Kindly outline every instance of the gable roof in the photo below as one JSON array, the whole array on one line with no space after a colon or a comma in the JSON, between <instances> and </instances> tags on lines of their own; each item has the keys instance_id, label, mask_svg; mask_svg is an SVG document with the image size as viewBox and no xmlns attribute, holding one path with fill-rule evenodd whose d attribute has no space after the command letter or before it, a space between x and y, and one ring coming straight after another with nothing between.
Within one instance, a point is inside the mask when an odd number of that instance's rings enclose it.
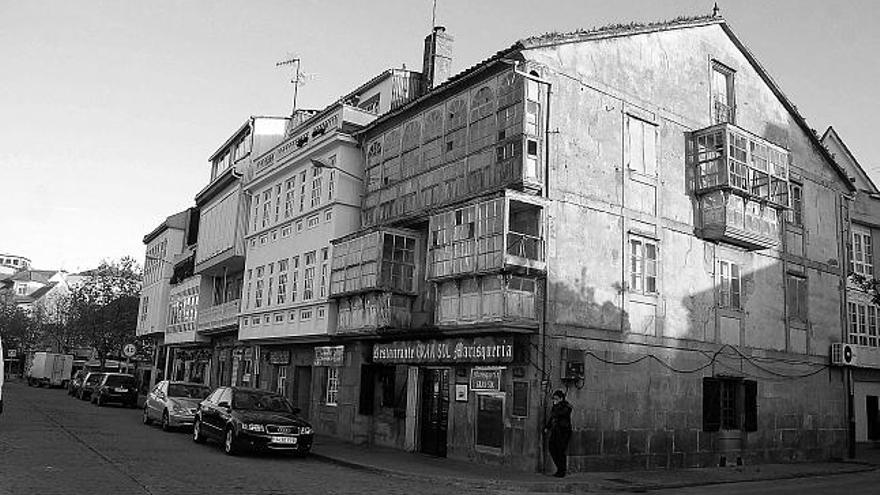
<instances>
[{"instance_id":1,"label":"gable roof","mask_svg":"<svg viewBox=\"0 0 880 495\"><path fill-rule=\"evenodd\" d=\"M53 282L41 287L27 296L34 301L38 300L54 288L58 284L55 282Z\"/></svg>"},{"instance_id":2,"label":"gable roof","mask_svg":"<svg viewBox=\"0 0 880 495\"><path fill-rule=\"evenodd\" d=\"M53 270L23 270L14 274L10 279L16 281L33 281L43 283L49 283L49 280L58 272Z\"/></svg>"},{"instance_id":3,"label":"gable roof","mask_svg":"<svg viewBox=\"0 0 880 495\"><path fill-rule=\"evenodd\" d=\"M724 18L716 13L699 16L680 16L671 20L642 23L636 22L625 24L616 23L598 27L562 33L552 32L520 39L509 47L497 52L488 58L453 76L445 82L405 105L381 116L357 134L362 135L381 126L386 122L431 98L436 98L439 94L449 92L495 64L503 63L510 57L524 50L570 43L583 42L626 36L713 25L719 25L752 66L756 72L778 99L826 162L835 172L850 191L855 191L855 187L844 170L840 167L820 141L818 136L772 78L755 57L733 32Z\"/></svg>"},{"instance_id":4,"label":"gable roof","mask_svg":"<svg viewBox=\"0 0 880 495\"><path fill-rule=\"evenodd\" d=\"M868 184L870 188L867 192L873 194L877 194L879 192L876 185L861 165L840 136L832 126L829 126L823 134L821 140L823 144L830 139L836 142L843 151L850 162L855 168L854 172L860 175L860 177Z\"/></svg>"}]
</instances>

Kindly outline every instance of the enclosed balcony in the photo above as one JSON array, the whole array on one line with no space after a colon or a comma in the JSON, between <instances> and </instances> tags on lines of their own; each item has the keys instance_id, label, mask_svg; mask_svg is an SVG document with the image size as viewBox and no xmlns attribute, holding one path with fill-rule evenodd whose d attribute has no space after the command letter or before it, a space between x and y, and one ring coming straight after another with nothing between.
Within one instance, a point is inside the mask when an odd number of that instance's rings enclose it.
<instances>
[{"instance_id":1,"label":"enclosed balcony","mask_svg":"<svg viewBox=\"0 0 880 495\"><path fill-rule=\"evenodd\" d=\"M688 146L688 162L693 171L694 193L697 198L702 221L699 231L704 238L726 242L754 250L775 247L779 244L779 233L778 220L780 212L789 206L789 152L784 149L729 123L721 123L692 133Z\"/></svg>"},{"instance_id":2,"label":"enclosed balcony","mask_svg":"<svg viewBox=\"0 0 880 495\"><path fill-rule=\"evenodd\" d=\"M368 292L386 292L405 295L417 295L417 274L422 271L419 261L422 257L423 247L422 234L411 230L385 228L357 234L334 241L331 277L330 297L337 297Z\"/></svg>"},{"instance_id":3,"label":"enclosed balcony","mask_svg":"<svg viewBox=\"0 0 880 495\"><path fill-rule=\"evenodd\" d=\"M433 215L430 219L431 236L428 249L428 278L434 280L503 271L536 275L542 275L546 269L544 249L543 208L539 201L508 191L505 196L487 200Z\"/></svg>"},{"instance_id":4,"label":"enclosed balcony","mask_svg":"<svg viewBox=\"0 0 880 495\"><path fill-rule=\"evenodd\" d=\"M388 292L374 292L363 294L358 294L342 297L337 300L338 317L336 334L355 333L363 333L390 328L410 328L412 321L412 310L413 298Z\"/></svg>"},{"instance_id":5,"label":"enclosed balcony","mask_svg":"<svg viewBox=\"0 0 880 495\"><path fill-rule=\"evenodd\" d=\"M538 320L537 304L540 279L508 274L498 275L496 274L441 281L438 285L435 318L435 323L439 326L449 326L476 325L488 323L511 323L529 327L536 325Z\"/></svg>"}]
</instances>

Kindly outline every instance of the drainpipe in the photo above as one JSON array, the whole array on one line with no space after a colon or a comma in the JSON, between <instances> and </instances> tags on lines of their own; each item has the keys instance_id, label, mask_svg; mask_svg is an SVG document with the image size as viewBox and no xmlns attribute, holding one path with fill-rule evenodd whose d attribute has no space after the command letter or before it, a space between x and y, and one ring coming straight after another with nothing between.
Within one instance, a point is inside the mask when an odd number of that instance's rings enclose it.
<instances>
[{"instance_id":1,"label":"drainpipe","mask_svg":"<svg viewBox=\"0 0 880 495\"><path fill-rule=\"evenodd\" d=\"M546 328L548 324L549 289L546 277L544 295L542 299L542 320L539 330L541 373L540 391L543 397L541 411L539 416L538 435L541 441L538 456L539 470L543 471L545 463L544 445L545 441L544 429L546 408L546 390L549 384L549 377L546 371L547 367L547 361ZM512 66L514 73L525 78L546 86L545 123L544 127L545 141L545 152L542 195L545 199L549 199L550 141L550 114L552 85L550 81L522 71L517 68L518 61L501 58L501 62ZM549 229L545 229L545 238L549 240ZM547 259L547 243L545 243L545 263Z\"/></svg>"}]
</instances>

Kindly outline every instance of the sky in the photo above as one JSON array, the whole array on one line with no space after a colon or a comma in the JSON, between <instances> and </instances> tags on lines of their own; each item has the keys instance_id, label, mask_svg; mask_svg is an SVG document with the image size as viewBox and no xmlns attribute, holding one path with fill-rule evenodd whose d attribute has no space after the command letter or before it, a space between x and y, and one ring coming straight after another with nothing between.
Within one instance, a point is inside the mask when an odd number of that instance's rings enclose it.
<instances>
[{"instance_id":1,"label":"sky","mask_svg":"<svg viewBox=\"0 0 880 495\"><path fill-rule=\"evenodd\" d=\"M423 38L431 28L432 0L237 0L148 1L0 0L0 252L28 257L36 268L75 271L95 267L100 261L130 255L143 262L143 237L170 215L193 205L195 194L209 183L209 157L250 115L288 115L293 92L289 73L274 64L294 54L302 59L302 70L313 76L299 91L299 108L322 108L388 67L420 70ZM793 0L718 1L724 18L819 133L832 124L864 167L880 179L880 140L873 134L875 116L880 115L880 100L877 96L880 1ZM711 13L713 0L658 0L638 2L585 0L437 0L436 21L455 37L453 73L463 70L529 35L637 21L651 21Z\"/></svg>"}]
</instances>

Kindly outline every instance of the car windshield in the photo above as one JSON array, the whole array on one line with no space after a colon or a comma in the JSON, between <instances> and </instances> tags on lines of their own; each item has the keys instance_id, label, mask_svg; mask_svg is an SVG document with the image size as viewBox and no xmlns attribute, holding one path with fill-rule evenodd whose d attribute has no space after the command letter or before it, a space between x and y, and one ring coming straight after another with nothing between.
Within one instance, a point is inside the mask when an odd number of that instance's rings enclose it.
<instances>
[{"instance_id":1,"label":"car windshield","mask_svg":"<svg viewBox=\"0 0 880 495\"><path fill-rule=\"evenodd\" d=\"M209 395L210 391L209 387L199 385L179 384L170 384L168 388L168 396L171 397L185 398L202 399L206 398Z\"/></svg>"},{"instance_id":2,"label":"car windshield","mask_svg":"<svg viewBox=\"0 0 880 495\"><path fill-rule=\"evenodd\" d=\"M233 402L232 407L235 409L255 410L292 413L292 409L288 402L281 396L257 392L241 391L235 391L233 397Z\"/></svg>"},{"instance_id":3,"label":"car windshield","mask_svg":"<svg viewBox=\"0 0 880 495\"><path fill-rule=\"evenodd\" d=\"M86 383L90 384L99 382L100 380L103 376L102 374L97 374L93 375L89 375L87 379L86 378Z\"/></svg>"},{"instance_id":4,"label":"car windshield","mask_svg":"<svg viewBox=\"0 0 880 495\"><path fill-rule=\"evenodd\" d=\"M106 378L105 385L110 387L125 386L134 386L134 381L133 377L127 376L111 375Z\"/></svg>"}]
</instances>

